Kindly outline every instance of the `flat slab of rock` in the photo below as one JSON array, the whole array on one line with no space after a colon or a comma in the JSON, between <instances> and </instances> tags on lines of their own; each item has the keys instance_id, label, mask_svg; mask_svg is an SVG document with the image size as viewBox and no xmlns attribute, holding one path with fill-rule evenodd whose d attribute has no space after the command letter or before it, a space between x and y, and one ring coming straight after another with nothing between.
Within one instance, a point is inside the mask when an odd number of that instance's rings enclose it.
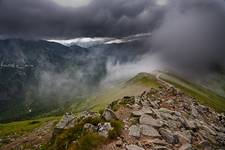
<instances>
[{"instance_id":1,"label":"flat slab of rock","mask_svg":"<svg viewBox=\"0 0 225 150\"><path fill-rule=\"evenodd\" d=\"M130 144L132 145L127 145L126 148L126 150L145 150L145 149L136 145Z\"/></svg>"},{"instance_id":2,"label":"flat slab of rock","mask_svg":"<svg viewBox=\"0 0 225 150\"><path fill-rule=\"evenodd\" d=\"M140 126L141 128L141 134L146 136L153 137L161 137L159 133L156 129L149 125L142 125Z\"/></svg>"},{"instance_id":3,"label":"flat slab of rock","mask_svg":"<svg viewBox=\"0 0 225 150\"><path fill-rule=\"evenodd\" d=\"M160 119L154 119L152 116L145 114L141 116L139 120L140 124L145 125L149 125L155 127L161 127L162 125L162 123Z\"/></svg>"},{"instance_id":4,"label":"flat slab of rock","mask_svg":"<svg viewBox=\"0 0 225 150\"><path fill-rule=\"evenodd\" d=\"M142 110L134 111L132 112L132 116L136 117L140 117L145 114L147 114L149 115L153 114L152 110L149 108L145 107L141 109Z\"/></svg>"},{"instance_id":5,"label":"flat slab of rock","mask_svg":"<svg viewBox=\"0 0 225 150\"><path fill-rule=\"evenodd\" d=\"M141 135L141 129L139 125L132 125L129 129L129 136L140 137Z\"/></svg>"}]
</instances>

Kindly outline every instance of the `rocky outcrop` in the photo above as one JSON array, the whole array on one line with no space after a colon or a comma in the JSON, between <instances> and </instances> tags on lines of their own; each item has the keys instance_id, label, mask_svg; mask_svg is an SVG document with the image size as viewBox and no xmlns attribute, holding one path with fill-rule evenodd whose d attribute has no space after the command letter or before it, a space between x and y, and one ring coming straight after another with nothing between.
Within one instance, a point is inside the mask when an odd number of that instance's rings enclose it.
<instances>
[{"instance_id":1,"label":"rocky outcrop","mask_svg":"<svg viewBox=\"0 0 225 150\"><path fill-rule=\"evenodd\" d=\"M59 134L65 130L69 129L74 127L75 123L76 117L74 114L70 113L66 113L62 118L56 125L53 132L53 137L54 137Z\"/></svg>"},{"instance_id":2,"label":"rocky outcrop","mask_svg":"<svg viewBox=\"0 0 225 150\"><path fill-rule=\"evenodd\" d=\"M66 113L59 122L56 126L55 128L58 129L69 129L74 127L74 123L76 118L74 114L70 113Z\"/></svg>"},{"instance_id":3,"label":"rocky outcrop","mask_svg":"<svg viewBox=\"0 0 225 150\"><path fill-rule=\"evenodd\" d=\"M114 112L112 110L108 109L107 109L103 112L102 117L107 121L113 120L116 119L114 120L118 119Z\"/></svg>"},{"instance_id":4,"label":"rocky outcrop","mask_svg":"<svg viewBox=\"0 0 225 150\"><path fill-rule=\"evenodd\" d=\"M168 88L162 87L159 89L152 89L148 92L144 92L141 96L131 97L125 97L120 100L114 102L105 110L101 116L99 114L89 115L89 117L100 116L105 121L95 125L88 123L84 125L84 129L89 130L105 137L109 137L109 132L114 129L109 122L113 120L121 120L124 124L120 137L114 140L112 140L102 149L135 150L186 150L201 149L205 150L218 149L223 149L225 146L225 114L220 114L209 108L198 103L192 98L178 91L173 87ZM69 122L76 117L67 114L57 126L59 128L65 128L72 127ZM116 112L111 110L116 107Z\"/></svg>"},{"instance_id":5,"label":"rocky outcrop","mask_svg":"<svg viewBox=\"0 0 225 150\"><path fill-rule=\"evenodd\" d=\"M207 149L207 147L212 149L223 148L225 147L224 143L225 135L224 114L220 114L205 106L201 105L194 99L178 91L173 87L168 88L162 87L160 90L152 89L148 92L144 92L141 96L131 97L129 98L135 100L132 105L123 105L128 101L129 97L126 97L126 100L122 99L117 102L119 104L123 104L119 110L114 114L129 114L129 117L125 120L123 119L126 127L124 130L125 133L121 136L126 149L162 149L168 150L172 149L177 150L190 150L199 148L202 149ZM119 119L124 118L123 116L118 116Z\"/></svg>"},{"instance_id":6,"label":"rocky outcrop","mask_svg":"<svg viewBox=\"0 0 225 150\"><path fill-rule=\"evenodd\" d=\"M106 123L99 123L98 125L98 129L97 130L99 134L100 135L106 137L108 137L109 131L113 129L110 123L108 122L104 122Z\"/></svg>"}]
</instances>

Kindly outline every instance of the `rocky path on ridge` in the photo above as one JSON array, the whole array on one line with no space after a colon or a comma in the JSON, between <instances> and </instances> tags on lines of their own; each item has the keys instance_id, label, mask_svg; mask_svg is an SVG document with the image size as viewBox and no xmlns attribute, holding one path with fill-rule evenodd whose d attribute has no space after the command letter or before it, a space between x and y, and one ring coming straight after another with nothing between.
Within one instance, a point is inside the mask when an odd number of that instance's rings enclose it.
<instances>
[{"instance_id":1,"label":"rocky path on ridge","mask_svg":"<svg viewBox=\"0 0 225 150\"><path fill-rule=\"evenodd\" d=\"M135 97L131 97L126 100L132 102L125 107L120 107L115 113L118 117L120 119L124 121L125 125L122 135L117 140L101 149L124 150L188 150L197 149L204 150L225 149L225 116L216 112L209 108L199 104L192 98L185 95L171 86L169 89L163 88L159 90L152 89L148 92L144 92L141 96Z\"/></svg>"},{"instance_id":2,"label":"rocky path on ridge","mask_svg":"<svg viewBox=\"0 0 225 150\"><path fill-rule=\"evenodd\" d=\"M89 128L100 134L103 131L105 136L111 128L110 123L110 119L115 119L121 120L124 124L124 126L120 136L115 140L111 140L97 149L104 150L216 150L225 150L225 115L222 113L218 113L210 108L200 104L193 98L184 94L168 84L164 84L158 89L150 89L139 96L128 96L116 101L109 105L102 115L103 118L107 118L105 124L107 126L95 126L91 124L86 125L85 128ZM69 122L68 117L63 121ZM99 115L94 112L94 116ZM77 121L74 119L73 123ZM105 130L99 130L100 128Z\"/></svg>"}]
</instances>

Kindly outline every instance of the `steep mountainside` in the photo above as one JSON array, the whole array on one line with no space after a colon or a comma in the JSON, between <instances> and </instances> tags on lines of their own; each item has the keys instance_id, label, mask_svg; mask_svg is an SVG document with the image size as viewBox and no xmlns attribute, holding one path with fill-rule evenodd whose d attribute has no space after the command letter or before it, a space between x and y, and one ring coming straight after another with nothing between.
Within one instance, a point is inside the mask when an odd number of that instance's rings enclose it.
<instances>
[{"instance_id":1,"label":"steep mountainside","mask_svg":"<svg viewBox=\"0 0 225 150\"><path fill-rule=\"evenodd\" d=\"M71 80L73 80L73 75L78 67L82 66L85 73L85 66L87 66L91 63L93 64L93 59L84 60L87 56L88 50L78 47L73 46L72 48L66 47L62 45L55 43L43 41L28 41L13 39L9 40L1 40L0 43L0 90L0 121L23 118L34 116L43 112L49 111L57 106L60 101L60 95L54 93L58 90L56 87L61 81L65 72L68 74L65 78L71 76ZM99 75L97 72L95 76L93 76L86 74L90 80L86 82L96 81ZM49 90L47 86L51 86L52 90ZM50 105L49 103L53 101ZM53 96L57 95L58 97ZM102 73L102 69L100 72Z\"/></svg>"},{"instance_id":2,"label":"steep mountainside","mask_svg":"<svg viewBox=\"0 0 225 150\"><path fill-rule=\"evenodd\" d=\"M91 94L91 92L95 92L96 88L100 82L107 74L107 63L109 60L113 63L125 63L134 60L147 51L147 49L141 49L142 53L138 47L144 43L144 41L135 41L127 43L123 43L103 45L99 45L88 49L73 45L69 47L57 43L40 40L30 40L9 39L5 40L0 40L0 111L0 122L5 122L14 120L18 120L30 118L46 113L51 114L60 114L65 112L64 108L72 103L83 99Z\"/></svg>"},{"instance_id":3,"label":"steep mountainside","mask_svg":"<svg viewBox=\"0 0 225 150\"><path fill-rule=\"evenodd\" d=\"M45 140L49 140L49 142L33 139L35 133L39 133L42 137L42 132L45 126L24 135L22 137L12 138L11 136L3 137L4 141L9 141L1 146L6 150L13 148L19 148L23 147L30 148L55 149L66 149L91 150L95 149L102 150L106 149L110 150L119 149L134 150L163 149L167 150L206 149L223 149L225 146L225 117L224 113L219 113L216 111L224 111L225 107L222 108L215 105L210 105L213 100L210 93L204 93L206 97L202 97L202 93L204 88L195 86L189 83L188 89L185 81L175 82L176 78L168 80L169 77L162 73L155 76L147 73L141 73L132 79L124 83L116 89L111 89L101 94L94 100L89 100L81 102L77 108L83 107L78 111L86 110L75 115L71 113L66 113L61 120L49 134L43 134ZM99 113L90 111L91 110L100 110ZM225 101L221 101L219 105L224 105ZM46 127L49 130L49 125L47 122ZM202 101L202 98L208 97Z\"/></svg>"}]
</instances>

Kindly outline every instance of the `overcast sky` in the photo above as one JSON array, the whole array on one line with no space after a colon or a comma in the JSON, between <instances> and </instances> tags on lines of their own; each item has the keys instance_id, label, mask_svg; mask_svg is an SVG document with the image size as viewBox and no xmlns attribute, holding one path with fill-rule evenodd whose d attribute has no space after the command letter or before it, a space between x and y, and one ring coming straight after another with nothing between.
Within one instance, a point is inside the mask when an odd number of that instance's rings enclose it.
<instances>
[{"instance_id":1,"label":"overcast sky","mask_svg":"<svg viewBox=\"0 0 225 150\"><path fill-rule=\"evenodd\" d=\"M37 38L58 39L64 39L87 36L89 37L104 36L126 36L139 33L144 33L148 32L154 28L158 22L157 21L162 17L164 9L160 9L167 3L167 0L15 0L0 0L0 34L1 38L8 37Z\"/></svg>"}]
</instances>

